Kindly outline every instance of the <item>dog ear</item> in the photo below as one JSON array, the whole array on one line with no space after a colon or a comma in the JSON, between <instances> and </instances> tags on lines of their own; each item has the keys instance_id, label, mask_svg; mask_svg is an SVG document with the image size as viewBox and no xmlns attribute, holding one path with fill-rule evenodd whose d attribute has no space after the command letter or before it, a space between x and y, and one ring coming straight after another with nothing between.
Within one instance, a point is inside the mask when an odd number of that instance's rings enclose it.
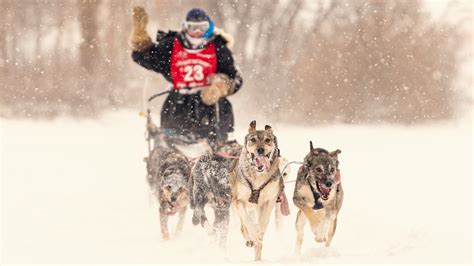
<instances>
[{"instance_id":1,"label":"dog ear","mask_svg":"<svg viewBox=\"0 0 474 266\"><path fill-rule=\"evenodd\" d=\"M268 125L265 125L265 130L270 132L274 132L272 130L272 127Z\"/></svg>"},{"instance_id":2,"label":"dog ear","mask_svg":"<svg viewBox=\"0 0 474 266\"><path fill-rule=\"evenodd\" d=\"M255 133L256 131L256 121L254 120L250 123L248 132L251 133Z\"/></svg>"},{"instance_id":3,"label":"dog ear","mask_svg":"<svg viewBox=\"0 0 474 266\"><path fill-rule=\"evenodd\" d=\"M329 153L329 155L336 158L337 159L338 158L338 154L342 153L340 152L342 151L338 149L334 151Z\"/></svg>"},{"instance_id":4,"label":"dog ear","mask_svg":"<svg viewBox=\"0 0 474 266\"><path fill-rule=\"evenodd\" d=\"M312 141L310 141L310 152L313 153L314 151L314 149Z\"/></svg>"}]
</instances>

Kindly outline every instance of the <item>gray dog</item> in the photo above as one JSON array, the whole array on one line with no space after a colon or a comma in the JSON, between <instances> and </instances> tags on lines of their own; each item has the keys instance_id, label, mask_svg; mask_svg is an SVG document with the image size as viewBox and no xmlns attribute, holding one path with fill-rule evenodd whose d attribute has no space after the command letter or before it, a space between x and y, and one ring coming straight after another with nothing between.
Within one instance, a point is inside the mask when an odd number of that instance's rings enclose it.
<instances>
[{"instance_id":1,"label":"gray dog","mask_svg":"<svg viewBox=\"0 0 474 266\"><path fill-rule=\"evenodd\" d=\"M232 162L237 160L241 150L242 146L235 141L229 141L218 147L215 153L201 156L196 163L192 170L191 179L192 181L191 206L194 210L192 221L194 225L201 224L210 236L218 238L218 242L221 247L225 247L227 235L229 219L229 210L231 202L231 190L229 180L229 169ZM207 218L204 208L206 205L210 206L214 209L215 219L212 227Z\"/></svg>"},{"instance_id":2,"label":"gray dog","mask_svg":"<svg viewBox=\"0 0 474 266\"><path fill-rule=\"evenodd\" d=\"M178 212L179 216L176 232L178 235L182 230L185 214L189 203L190 163L185 156L173 149L161 147L156 147L152 151L147 159L147 167L148 173L147 180L153 193L158 200L160 217L161 229L163 239L169 239L168 224L168 217L172 216Z\"/></svg>"},{"instance_id":3,"label":"gray dog","mask_svg":"<svg viewBox=\"0 0 474 266\"><path fill-rule=\"evenodd\" d=\"M310 151L304 159L304 164L298 172L293 199L294 204L299 208L297 215L296 222L297 238L295 251L299 255L303 239L303 230L307 219L317 242L325 242L325 246L329 246L335 233L337 222L337 216L343 201L343 190L340 181L340 174L338 166L338 155L342 152L338 150L331 152L320 148L314 149L311 141L310 144Z\"/></svg>"}]
</instances>

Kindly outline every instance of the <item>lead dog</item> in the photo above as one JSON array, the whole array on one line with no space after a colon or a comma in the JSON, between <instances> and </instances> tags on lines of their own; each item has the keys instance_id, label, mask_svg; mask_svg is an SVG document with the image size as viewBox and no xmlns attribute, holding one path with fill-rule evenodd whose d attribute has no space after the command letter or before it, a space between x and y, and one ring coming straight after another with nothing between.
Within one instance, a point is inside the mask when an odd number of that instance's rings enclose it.
<instances>
[{"instance_id":1,"label":"lead dog","mask_svg":"<svg viewBox=\"0 0 474 266\"><path fill-rule=\"evenodd\" d=\"M255 260L261 260L262 243L264 234L267 228L271 211L275 207L276 201L281 191L283 191L283 182L279 168L279 156L277 140L270 126L265 126L265 130L256 130L256 122L252 121L245 139L242 151L238 160L231 169L230 181L232 193L232 203L236 209L241 221L241 231L247 247L254 247L255 253ZM256 208L258 221L256 225L247 212L251 208Z\"/></svg>"},{"instance_id":2,"label":"lead dog","mask_svg":"<svg viewBox=\"0 0 474 266\"><path fill-rule=\"evenodd\" d=\"M162 236L165 240L169 239L168 222L168 217L179 213L179 218L176 229L178 235L182 230L184 219L189 201L190 163L185 156L173 149L161 147L156 147L152 151L147 159L147 166L148 174L147 179L153 193L158 200L161 229Z\"/></svg>"},{"instance_id":3,"label":"lead dog","mask_svg":"<svg viewBox=\"0 0 474 266\"><path fill-rule=\"evenodd\" d=\"M338 155L342 152L338 150L332 152L319 148L314 149L311 141L310 143L310 151L306 156L304 160L304 165L299 169L295 186L293 201L299 210L297 216L295 225L297 233L296 247L295 252L300 254L303 237L303 230L307 219L314 234L316 242L325 242L325 246L329 247L334 235L337 224L337 216L343 201L343 190L340 181L340 175L338 165Z\"/></svg>"}]
</instances>

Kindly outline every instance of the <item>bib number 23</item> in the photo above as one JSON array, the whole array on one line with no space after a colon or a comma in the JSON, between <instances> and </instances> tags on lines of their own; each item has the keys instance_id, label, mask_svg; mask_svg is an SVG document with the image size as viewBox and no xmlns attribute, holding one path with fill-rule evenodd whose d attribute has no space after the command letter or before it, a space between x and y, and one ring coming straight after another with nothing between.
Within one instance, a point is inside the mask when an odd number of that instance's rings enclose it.
<instances>
[{"instance_id":1,"label":"bib number 23","mask_svg":"<svg viewBox=\"0 0 474 266\"><path fill-rule=\"evenodd\" d=\"M204 78L203 68L201 65L197 65L191 66L189 65L184 67L185 77L184 75L184 80L188 82L195 81L202 81Z\"/></svg>"}]
</instances>

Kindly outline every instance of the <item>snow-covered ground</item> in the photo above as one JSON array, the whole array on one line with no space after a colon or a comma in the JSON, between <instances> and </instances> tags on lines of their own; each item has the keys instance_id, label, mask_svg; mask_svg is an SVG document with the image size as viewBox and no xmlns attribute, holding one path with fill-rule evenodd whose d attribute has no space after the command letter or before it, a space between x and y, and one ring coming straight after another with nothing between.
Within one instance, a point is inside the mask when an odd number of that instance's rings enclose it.
<instances>
[{"instance_id":1,"label":"snow-covered ground","mask_svg":"<svg viewBox=\"0 0 474 266\"><path fill-rule=\"evenodd\" d=\"M145 165L142 160L146 153L146 144L143 138L144 121L134 113L118 112L98 120L77 121L64 118L49 122L15 121L0 120L1 148L1 263L129 263L253 263L253 250L245 247L234 215L231 220L228 250L224 252L212 245L201 228L192 226L188 212L183 234L167 242L160 239L158 215L154 199L150 198L145 180ZM305 235L302 255L298 257L292 254L295 240L295 207L291 204L292 215L286 219L283 232L278 234L272 222L264 238L263 262L275 263L472 263L472 123L470 119L444 124L409 127L395 126L339 126L306 128L284 125L272 125L279 139L282 154L291 160L301 161L309 149L309 140L313 140L315 146L342 150L340 157L345 199L339 218L338 228L331 248L325 248L315 243L308 227ZM247 125L239 125L236 137L240 142L243 138ZM293 183L287 183L286 191L291 198ZM257 127L261 128L266 121L257 121ZM294 166L290 179L294 179L296 171Z\"/></svg>"}]
</instances>

